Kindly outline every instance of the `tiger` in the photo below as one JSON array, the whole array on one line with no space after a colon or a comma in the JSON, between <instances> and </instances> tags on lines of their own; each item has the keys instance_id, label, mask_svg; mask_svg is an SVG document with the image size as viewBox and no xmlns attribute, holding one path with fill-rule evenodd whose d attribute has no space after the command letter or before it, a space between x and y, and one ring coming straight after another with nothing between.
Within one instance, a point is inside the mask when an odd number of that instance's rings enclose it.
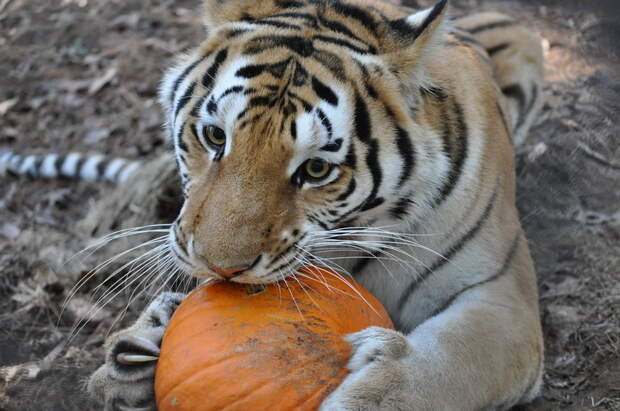
<instances>
[{"instance_id":1,"label":"tiger","mask_svg":"<svg viewBox=\"0 0 620 411\"><path fill-rule=\"evenodd\" d=\"M167 236L179 268L192 277L245 284L271 284L291 277L306 261L318 261L350 276L382 301L396 328L371 327L345 337L352 344L346 379L322 402L321 410L503 410L534 400L541 391L544 355L535 270L515 204L514 146L523 142L542 104L543 56L540 37L508 16L487 12L451 18L446 0L416 11L378 0L203 0L206 37L196 49L179 57L161 82L160 98L182 185L183 205ZM164 292L150 303L132 326L107 338L105 362L89 378L87 390L108 410L155 410L153 379L163 332L185 294Z\"/></svg>"}]
</instances>

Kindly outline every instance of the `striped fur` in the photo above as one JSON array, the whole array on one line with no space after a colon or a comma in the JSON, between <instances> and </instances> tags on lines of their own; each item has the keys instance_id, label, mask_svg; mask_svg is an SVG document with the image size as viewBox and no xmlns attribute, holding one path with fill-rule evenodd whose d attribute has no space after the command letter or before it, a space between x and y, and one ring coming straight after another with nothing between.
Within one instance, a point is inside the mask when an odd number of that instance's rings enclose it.
<instances>
[{"instance_id":1,"label":"striped fur","mask_svg":"<svg viewBox=\"0 0 620 411\"><path fill-rule=\"evenodd\" d=\"M180 58L161 83L161 99L184 187L185 204L169 235L179 266L194 276L246 283L268 283L290 276L306 259L321 257L320 263L337 264L383 301L399 331L371 328L349 337L353 347L349 378L324 402L323 409L504 409L532 399L540 389L543 353L534 269L515 206L513 143L522 141L540 105L542 54L537 36L504 15L486 13L452 20L447 17L446 1L413 14L381 1L243 0L204 1L209 35L196 50ZM102 400L149 398L142 379L134 384L116 380L114 361L105 364L91 380L91 389ZM111 351L124 336L110 339ZM147 331L137 326L129 334Z\"/></svg>"},{"instance_id":2,"label":"striped fur","mask_svg":"<svg viewBox=\"0 0 620 411\"><path fill-rule=\"evenodd\" d=\"M0 152L0 175L10 174L27 176L34 179L41 178L49 179L58 178L67 178L93 182L104 181L119 184L124 182L140 168L142 162L118 158L109 158L102 155L87 155L79 153L70 153L66 155L52 154L23 156L9 152Z\"/></svg>"}]
</instances>

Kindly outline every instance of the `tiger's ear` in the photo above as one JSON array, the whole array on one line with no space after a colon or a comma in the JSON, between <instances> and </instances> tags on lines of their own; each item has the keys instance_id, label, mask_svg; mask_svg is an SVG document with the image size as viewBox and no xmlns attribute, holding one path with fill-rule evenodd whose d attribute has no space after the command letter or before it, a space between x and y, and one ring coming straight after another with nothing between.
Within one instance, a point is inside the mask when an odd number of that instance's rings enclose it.
<instances>
[{"instance_id":1,"label":"tiger's ear","mask_svg":"<svg viewBox=\"0 0 620 411\"><path fill-rule=\"evenodd\" d=\"M251 19L258 19L275 13L282 8L278 0L203 0L203 7L204 11L203 18L208 29L214 28L218 26L229 22L240 21Z\"/></svg>"},{"instance_id":2,"label":"tiger's ear","mask_svg":"<svg viewBox=\"0 0 620 411\"><path fill-rule=\"evenodd\" d=\"M389 39L385 43L382 56L387 62L391 69L401 77L411 76L419 68L424 65L424 59L431 55L441 44L446 33L449 29L449 23L446 18L447 0L440 0L435 6L412 14L405 18L390 21L388 32Z\"/></svg>"}]
</instances>

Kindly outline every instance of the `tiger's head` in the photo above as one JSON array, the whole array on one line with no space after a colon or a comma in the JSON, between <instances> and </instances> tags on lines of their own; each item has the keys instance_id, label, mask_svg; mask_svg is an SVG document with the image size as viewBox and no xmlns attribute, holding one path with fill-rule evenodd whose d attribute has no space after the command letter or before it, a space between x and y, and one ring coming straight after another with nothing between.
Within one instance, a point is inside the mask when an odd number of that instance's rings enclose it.
<instances>
[{"instance_id":1,"label":"tiger's head","mask_svg":"<svg viewBox=\"0 0 620 411\"><path fill-rule=\"evenodd\" d=\"M205 17L208 34L202 45L188 56L183 56L167 73L161 86L161 101L167 113L167 127L173 141L185 197L184 205L170 232L170 242L181 268L197 277L225 279L242 283L266 283L280 280L306 261L304 252L328 231L338 227L409 218L425 200L436 171L424 162L433 143L426 140L413 121L405 91L412 79L423 83L423 63L441 38L446 1L404 18L388 7L367 7L354 2L299 0L206 0Z\"/></svg>"}]
</instances>

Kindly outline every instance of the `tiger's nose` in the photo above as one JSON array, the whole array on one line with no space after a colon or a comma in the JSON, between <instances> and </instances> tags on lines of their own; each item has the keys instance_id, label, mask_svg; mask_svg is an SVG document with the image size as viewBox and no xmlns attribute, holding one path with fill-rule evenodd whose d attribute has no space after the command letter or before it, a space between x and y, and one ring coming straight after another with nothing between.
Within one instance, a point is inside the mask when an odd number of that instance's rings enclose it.
<instances>
[{"instance_id":1,"label":"tiger's nose","mask_svg":"<svg viewBox=\"0 0 620 411\"><path fill-rule=\"evenodd\" d=\"M230 279L234 277L239 275L251 267L248 265L233 267L228 268L224 269L214 265L209 264L208 267L212 270L226 279Z\"/></svg>"}]
</instances>

